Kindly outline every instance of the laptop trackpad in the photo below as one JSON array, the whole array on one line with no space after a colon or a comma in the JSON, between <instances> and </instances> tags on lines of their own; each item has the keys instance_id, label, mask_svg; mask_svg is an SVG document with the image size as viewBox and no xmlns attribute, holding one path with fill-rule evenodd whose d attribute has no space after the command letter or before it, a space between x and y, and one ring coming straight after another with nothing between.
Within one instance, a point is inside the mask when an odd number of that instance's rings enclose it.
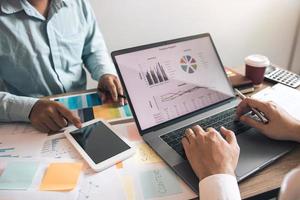
<instances>
[{"instance_id":1,"label":"laptop trackpad","mask_svg":"<svg viewBox=\"0 0 300 200\"><path fill-rule=\"evenodd\" d=\"M238 164L236 171L237 178L240 179L248 174L265 166L272 161L290 150L295 144L291 142L283 142L272 140L264 136L260 133L254 129L250 129L250 130L242 134L237 136L238 143L240 147L240 156Z\"/></svg>"},{"instance_id":2,"label":"laptop trackpad","mask_svg":"<svg viewBox=\"0 0 300 200\"><path fill-rule=\"evenodd\" d=\"M185 161L179 164L174 166L174 169L177 174L189 185L194 192L198 194L199 192L199 180L195 174L194 173L188 161Z\"/></svg>"}]
</instances>

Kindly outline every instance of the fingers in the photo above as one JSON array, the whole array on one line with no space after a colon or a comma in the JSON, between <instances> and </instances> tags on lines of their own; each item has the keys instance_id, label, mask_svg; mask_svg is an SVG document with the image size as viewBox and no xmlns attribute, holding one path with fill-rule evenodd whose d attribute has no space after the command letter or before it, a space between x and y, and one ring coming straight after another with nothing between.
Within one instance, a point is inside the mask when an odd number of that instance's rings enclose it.
<instances>
[{"instance_id":1,"label":"fingers","mask_svg":"<svg viewBox=\"0 0 300 200\"><path fill-rule=\"evenodd\" d=\"M188 128L189 129L186 129L185 133L185 137L186 137L190 145L194 145L195 143L195 139L196 137L192 129Z\"/></svg>"},{"instance_id":2,"label":"fingers","mask_svg":"<svg viewBox=\"0 0 300 200\"><path fill-rule=\"evenodd\" d=\"M56 123L56 124L60 129L67 126L68 124L66 120L62 117L63 116L59 114L57 110L54 110L54 112L50 114L50 116L54 123Z\"/></svg>"},{"instance_id":3,"label":"fingers","mask_svg":"<svg viewBox=\"0 0 300 200\"><path fill-rule=\"evenodd\" d=\"M205 132L202 127L201 127L198 125L194 126L193 125L192 129L195 134L195 135L199 137L199 136L203 136L205 133Z\"/></svg>"},{"instance_id":4,"label":"fingers","mask_svg":"<svg viewBox=\"0 0 300 200\"><path fill-rule=\"evenodd\" d=\"M77 128L81 128L81 122L79 118L73 113L62 105L59 104L57 107L57 109L62 116L77 127Z\"/></svg>"},{"instance_id":5,"label":"fingers","mask_svg":"<svg viewBox=\"0 0 300 200\"><path fill-rule=\"evenodd\" d=\"M222 126L220 130L223 136L224 136L226 141L230 144L237 144L236 136L235 135L233 131L229 130Z\"/></svg>"},{"instance_id":6,"label":"fingers","mask_svg":"<svg viewBox=\"0 0 300 200\"><path fill-rule=\"evenodd\" d=\"M103 91L99 89L98 90L97 92L102 102L105 102L107 100L106 93Z\"/></svg>"},{"instance_id":7,"label":"fingers","mask_svg":"<svg viewBox=\"0 0 300 200\"><path fill-rule=\"evenodd\" d=\"M49 133L50 131L50 130L47 126L42 123L37 123L39 124L34 124L35 127L40 131L44 133Z\"/></svg>"},{"instance_id":8,"label":"fingers","mask_svg":"<svg viewBox=\"0 0 300 200\"><path fill-rule=\"evenodd\" d=\"M123 96L124 94L123 89L120 82L118 78L115 78L114 81L117 91L117 93ZM120 97L122 98L119 98L119 104L123 106L124 104L124 98Z\"/></svg>"},{"instance_id":9,"label":"fingers","mask_svg":"<svg viewBox=\"0 0 300 200\"><path fill-rule=\"evenodd\" d=\"M44 120L44 124L51 130L49 131L55 132L61 129L61 127L54 122L54 120L49 116Z\"/></svg>"},{"instance_id":10,"label":"fingers","mask_svg":"<svg viewBox=\"0 0 300 200\"><path fill-rule=\"evenodd\" d=\"M187 158L188 158L189 161L191 157L190 149L190 146L188 145L190 145L187 138L185 137L183 137L182 142L183 147Z\"/></svg>"},{"instance_id":11,"label":"fingers","mask_svg":"<svg viewBox=\"0 0 300 200\"><path fill-rule=\"evenodd\" d=\"M98 88L103 91L100 93L100 96L103 101L107 100L107 94L102 94L106 92L103 92L104 91L108 91L110 94L114 102L118 102L121 106L128 103L126 99L119 97L119 95L122 96L124 95L124 92L120 81L117 76L112 75L108 74L103 76L102 76L99 82L98 87Z\"/></svg>"},{"instance_id":12,"label":"fingers","mask_svg":"<svg viewBox=\"0 0 300 200\"><path fill-rule=\"evenodd\" d=\"M215 128L209 127L207 130L207 135L209 139L214 140L223 140L224 142L224 139L219 132L214 129Z\"/></svg>"},{"instance_id":13,"label":"fingers","mask_svg":"<svg viewBox=\"0 0 300 200\"><path fill-rule=\"evenodd\" d=\"M263 130L265 126L266 125L262 123L253 119L248 116L244 116L246 115L240 117L240 121L241 121L247 124L252 127L256 128L260 130Z\"/></svg>"},{"instance_id":14,"label":"fingers","mask_svg":"<svg viewBox=\"0 0 300 200\"><path fill-rule=\"evenodd\" d=\"M244 100L240 102L237 108L236 113L236 118L239 119L240 117L241 116L249 112L250 110L251 112L250 106L249 108L248 104L246 100Z\"/></svg>"},{"instance_id":15,"label":"fingers","mask_svg":"<svg viewBox=\"0 0 300 200\"><path fill-rule=\"evenodd\" d=\"M112 79L108 79L106 82L106 87L108 91L109 91L114 102L117 102L118 100L118 95L117 88L114 83L114 80Z\"/></svg>"},{"instance_id":16,"label":"fingers","mask_svg":"<svg viewBox=\"0 0 300 200\"><path fill-rule=\"evenodd\" d=\"M255 108L259 110L268 115L268 114L270 111L268 104L268 102L266 102L250 98L246 98L240 103L237 109L237 113L236 111L237 117L239 117L246 113L250 111L250 107Z\"/></svg>"}]
</instances>

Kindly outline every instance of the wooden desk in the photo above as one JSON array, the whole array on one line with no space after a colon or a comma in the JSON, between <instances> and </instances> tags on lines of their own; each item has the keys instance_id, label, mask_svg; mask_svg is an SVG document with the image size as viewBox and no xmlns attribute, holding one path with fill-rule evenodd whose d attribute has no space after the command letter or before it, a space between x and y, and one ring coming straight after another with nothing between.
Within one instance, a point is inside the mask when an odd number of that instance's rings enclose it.
<instances>
[{"instance_id":1,"label":"wooden desk","mask_svg":"<svg viewBox=\"0 0 300 200\"><path fill-rule=\"evenodd\" d=\"M261 171L248 178L240 183L239 184L241 195L243 199L255 196L259 194L267 192L276 189L280 188L280 186L284 177L288 172L296 167L300 164L300 143L294 150L272 164ZM255 90L254 94L255 93L268 86L273 85L265 81L261 88ZM243 68L235 68L234 70L239 72L239 73L243 74ZM300 88L297 89L300 91Z\"/></svg>"}]
</instances>

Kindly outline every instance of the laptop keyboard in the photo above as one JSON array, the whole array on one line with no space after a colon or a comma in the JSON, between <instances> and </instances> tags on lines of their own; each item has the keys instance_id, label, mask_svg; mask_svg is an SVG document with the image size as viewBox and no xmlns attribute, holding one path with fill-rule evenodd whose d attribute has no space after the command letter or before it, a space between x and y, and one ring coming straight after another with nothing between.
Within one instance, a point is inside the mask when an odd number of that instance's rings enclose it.
<instances>
[{"instance_id":1,"label":"laptop keyboard","mask_svg":"<svg viewBox=\"0 0 300 200\"><path fill-rule=\"evenodd\" d=\"M219 132L222 125L226 128L231 130L237 135L246 131L251 128L247 125L237 121L235 121L235 118L236 108L232 108L232 109L227 110L207 118L201 120L188 126L179 129L161 136L160 136L163 141L164 141L171 147L180 155L185 159L187 159L186 158L183 147L181 143L181 140L185 133L185 130L195 125L200 125L204 130L210 127L216 128L215 129Z\"/></svg>"}]
</instances>

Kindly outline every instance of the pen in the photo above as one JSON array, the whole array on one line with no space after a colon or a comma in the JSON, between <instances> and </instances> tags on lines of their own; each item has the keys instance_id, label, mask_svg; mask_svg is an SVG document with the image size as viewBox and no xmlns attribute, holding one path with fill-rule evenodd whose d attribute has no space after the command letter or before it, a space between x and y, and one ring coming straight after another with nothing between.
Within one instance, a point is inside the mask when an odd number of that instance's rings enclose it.
<instances>
[{"instance_id":1,"label":"pen","mask_svg":"<svg viewBox=\"0 0 300 200\"><path fill-rule=\"evenodd\" d=\"M120 98L126 99L128 98L124 95L118 94L119 99Z\"/></svg>"},{"instance_id":2,"label":"pen","mask_svg":"<svg viewBox=\"0 0 300 200\"><path fill-rule=\"evenodd\" d=\"M266 119L262 113L258 110L256 108L250 107L250 108L259 118L264 124L267 124L268 123L268 119ZM246 96L242 94L239 90L235 88L236 89L234 89L238 96L243 100L247 97Z\"/></svg>"},{"instance_id":3,"label":"pen","mask_svg":"<svg viewBox=\"0 0 300 200\"><path fill-rule=\"evenodd\" d=\"M121 98L126 99L128 98L124 95L118 94L118 98ZM97 91L104 93L110 93L108 91L102 90L101 91L98 87Z\"/></svg>"}]
</instances>

